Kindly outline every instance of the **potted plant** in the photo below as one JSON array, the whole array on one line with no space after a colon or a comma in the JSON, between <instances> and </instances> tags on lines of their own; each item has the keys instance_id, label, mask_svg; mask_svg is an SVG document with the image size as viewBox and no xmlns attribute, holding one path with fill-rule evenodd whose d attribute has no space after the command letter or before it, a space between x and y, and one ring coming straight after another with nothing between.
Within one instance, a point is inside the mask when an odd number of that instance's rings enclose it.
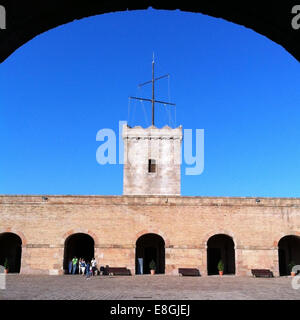
<instances>
[{"instance_id":1,"label":"potted plant","mask_svg":"<svg viewBox=\"0 0 300 320\"><path fill-rule=\"evenodd\" d=\"M295 276L295 272L292 271L293 267L296 265L292 260L288 265L289 273L290 271L291 276Z\"/></svg>"},{"instance_id":2,"label":"potted plant","mask_svg":"<svg viewBox=\"0 0 300 320\"><path fill-rule=\"evenodd\" d=\"M154 260L152 260L149 265L150 271L152 276L153 274L154 276L156 268L156 264L155 264Z\"/></svg>"},{"instance_id":3,"label":"potted plant","mask_svg":"<svg viewBox=\"0 0 300 320\"><path fill-rule=\"evenodd\" d=\"M224 268L224 264L222 260L220 260L217 267L219 271L219 275L222 276L223 274Z\"/></svg>"},{"instance_id":4,"label":"potted plant","mask_svg":"<svg viewBox=\"0 0 300 320\"><path fill-rule=\"evenodd\" d=\"M9 269L9 265L8 260L9 259L5 258L4 265L4 272L7 273L8 273Z\"/></svg>"}]
</instances>

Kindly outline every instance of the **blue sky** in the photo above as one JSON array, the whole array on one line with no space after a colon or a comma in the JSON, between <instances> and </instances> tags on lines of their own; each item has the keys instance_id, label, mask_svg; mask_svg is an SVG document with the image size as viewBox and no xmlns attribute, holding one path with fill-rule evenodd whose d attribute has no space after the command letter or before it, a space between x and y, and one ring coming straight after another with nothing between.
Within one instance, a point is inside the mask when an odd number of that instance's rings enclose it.
<instances>
[{"instance_id":1,"label":"blue sky","mask_svg":"<svg viewBox=\"0 0 300 320\"><path fill-rule=\"evenodd\" d=\"M99 165L96 160L96 151L100 144L96 139L96 133L102 128L113 128L117 133L119 120L128 120L128 95L151 96L151 85L137 90L137 84L151 79L152 51L156 52L156 75L171 74L170 80L162 79L157 86L157 98L176 102L176 124L188 129L205 129L205 167L202 175L186 176L182 166L182 194L206 196L239 196L300 197L300 131L299 127L300 117L299 63L279 45L247 28L219 19L200 14L154 10L114 13L87 18L58 27L38 36L20 48L0 65L0 136L1 146L0 169L0 194L83 194L122 195L123 165ZM130 102L129 125L150 126L151 106L148 102L144 104L148 122L140 102ZM158 106L156 116L158 127L168 123L168 116L163 106ZM175 110L171 109L172 120L175 121Z\"/></svg>"}]
</instances>

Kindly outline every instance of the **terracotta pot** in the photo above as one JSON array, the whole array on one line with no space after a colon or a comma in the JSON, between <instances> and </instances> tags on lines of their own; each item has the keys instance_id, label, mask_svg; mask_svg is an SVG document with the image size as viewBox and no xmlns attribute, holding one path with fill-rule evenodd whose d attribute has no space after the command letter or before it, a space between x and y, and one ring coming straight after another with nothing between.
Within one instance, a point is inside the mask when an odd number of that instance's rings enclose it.
<instances>
[{"instance_id":1,"label":"terracotta pot","mask_svg":"<svg viewBox=\"0 0 300 320\"><path fill-rule=\"evenodd\" d=\"M223 275L223 271L219 271L219 275L222 276Z\"/></svg>"},{"instance_id":2,"label":"terracotta pot","mask_svg":"<svg viewBox=\"0 0 300 320\"><path fill-rule=\"evenodd\" d=\"M9 270L10 269L4 269L4 273L7 274Z\"/></svg>"},{"instance_id":3,"label":"terracotta pot","mask_svg":"<svg viewBox=\"0 0 300 320\"><path fill-rule=\"evenodd\" d=\"M153 275L155 274L155 270L150 270L152 276Z\"/></svg>"},{"instance_id":4,"label":"terracotta pot","mask_svg":"<svg viewBox=\"0 0 300 320\"><path fill-rule=\"evenodd\" d=\"M295 272L291 272L291 276L294 277L295 276Z\"/></svg>"}]
</instances>

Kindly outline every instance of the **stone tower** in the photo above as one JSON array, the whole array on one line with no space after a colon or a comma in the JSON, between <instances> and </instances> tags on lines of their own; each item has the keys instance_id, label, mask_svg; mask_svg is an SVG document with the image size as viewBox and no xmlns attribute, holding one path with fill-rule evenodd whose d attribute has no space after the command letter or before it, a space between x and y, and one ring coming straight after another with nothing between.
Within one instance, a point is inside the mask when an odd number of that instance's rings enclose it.
<instances>
[{"instance_id":1,"label":"stone tower","mask_svg":"<svg viewBox=\"0 0 300 320\"><path fill-rule=\"evenodd\" d=\"M180 172L181 164L181 156L182 126L174 129L167 126L160 129L154 126L144 128L137 126L132 128L124 124L122 135L124 142L124 166L123 195L181 195L181 176Z\"/></svg>"}]
</instances>

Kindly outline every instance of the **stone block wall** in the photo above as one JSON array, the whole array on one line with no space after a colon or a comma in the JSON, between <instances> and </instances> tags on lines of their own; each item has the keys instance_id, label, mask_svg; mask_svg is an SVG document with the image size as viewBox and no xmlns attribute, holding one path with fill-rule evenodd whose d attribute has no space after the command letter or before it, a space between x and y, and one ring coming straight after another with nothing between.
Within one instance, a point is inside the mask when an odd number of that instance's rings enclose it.
<instances>
[{"instance_id":1,"label":"stone block wall","mask_svg":"<svg viewBox=\"0 0 300 320\"><path fill-rule=\"evenodd\" d=\"M181 154L182 128L181 126L175 129L166 126L160 129L153 126L145 129L141 127L130 128L128 125L124 125L122 134L124 142L124 162L123 195L180 195L181 191L180 176ZM148 162L151 158L156 164L156 172L148 172Z\"/></svg>"}]
</instances>

